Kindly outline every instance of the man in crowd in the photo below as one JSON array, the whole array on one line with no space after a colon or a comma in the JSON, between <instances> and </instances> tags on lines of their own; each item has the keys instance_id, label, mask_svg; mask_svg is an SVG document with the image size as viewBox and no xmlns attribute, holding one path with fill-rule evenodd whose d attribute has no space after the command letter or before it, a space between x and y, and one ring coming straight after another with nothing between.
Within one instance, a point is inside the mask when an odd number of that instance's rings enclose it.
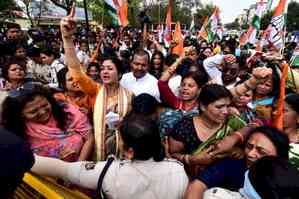
<instances>
[{"instance_id":1,"label":"man in crowd","mask_svg":"<svg viewBox=\"0 0 299 199\"><path fill-rule=\"evenodd\" d=\"M140 94L145 93L149 94L156 98L156 100L160 101L160 95L157 83L158 82L156 78L150 74L148 73L149 61L149 57L148 53L143 50L137 50L134 54L131 63L131 72L124 74L120 82L121 85L125 88L133 92L135 96L136 96Z\"/></svg>"}]
</instances>

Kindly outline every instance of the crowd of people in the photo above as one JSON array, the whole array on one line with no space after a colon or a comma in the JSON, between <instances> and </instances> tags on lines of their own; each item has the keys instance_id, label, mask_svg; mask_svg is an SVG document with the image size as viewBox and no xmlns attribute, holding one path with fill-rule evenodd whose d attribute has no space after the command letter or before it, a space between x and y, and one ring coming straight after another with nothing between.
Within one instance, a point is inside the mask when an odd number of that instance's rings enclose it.
<instances>
[{"instance_id":1,"label":"crowd of people","mask_svg":"<svg viewBox=\"0 0 299 199\"><path fill-rule=\"evenodd\" d=\"M0 95L1 107L0 160L4 163L1 167L0 195L8 197L20 183L25 172L32 172L40 175L58 178L80 187L80 190L89 189L87 193L94 197L114 199L118 198L173 199L177 198L196 199L228 198L237 199L294 199L299 197L299 151L299 125L299 70L295 67L289 66L285 88L280 87L282 63L288 63L294 54L299 53L299 46L296 42L287 43L283 52L278 52L271 44L264 46L263 52L254 54L253 45L240 46L237 38L229 38L209 43L190 32L184 33L184 53L177 55L171 50L177 45L176 40L169 44L160 39L158 32L133 29L103 29L86 36L78 34L75 20L72 12L61 20L60 29L55 32L23 32L18 24L8 24L5 34L0 43L0 62L1 70ZM278 114L277 105L281 89L285 89L286 96L283 111L283 129L274 128L273 118Z\"/></svg>"}]
</instances>

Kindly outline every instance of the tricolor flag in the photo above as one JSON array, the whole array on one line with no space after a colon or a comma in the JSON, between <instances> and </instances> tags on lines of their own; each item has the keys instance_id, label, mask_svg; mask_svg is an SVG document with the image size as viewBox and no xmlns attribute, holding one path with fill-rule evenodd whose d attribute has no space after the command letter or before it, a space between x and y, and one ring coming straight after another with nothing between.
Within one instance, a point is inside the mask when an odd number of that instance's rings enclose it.
<instances>
[{"instance_id":1,"label":"tricolor flag","mask_svg":"<svg viewBox=\"0 0 299 199\"><path fill-rule=\"evenodd\" d=\"M172 54L176 54L180 56L182 56L184 52L183 37L181 30L180 22L177 22L175 27L175 31L173 37L174 42L175 40L176 45L172 50Z\"/></svg>"},{"instance_id":2,"label":"tricolor flag","mask_svg":"<svg viewBox=\"0 0 299 199\"><path fill-rule=\"evenodd\" d=\"M128 4L127 0L104 0L106 6L108 10L108 12L113 19L113 24L125 27L128 25Z\"/></svg>"},{"instance_id":3,"label":"tricolor flag","mask_svg":"<svg viewBox=\"0 0 299 199\"><path fill-rule=\"evenodd\" d=\"M171 0L169 0L168 3L166 18L166 25L164 34L164 38L166 45L170 45L172 38L172 32L171 28L172 18L172 9L173 1Z\"/></svg>"},{"instance_id":4,"label":"tricolor flag","mask_svg":"<svg viewBox=\"0 0 299 199\"><path fill-rule=\"evenodd\" d=\"M268 0L267 5L267 10L270 11L272 7L273 0Z\"/></svg>"},{"instance_id":5,"label":"tricolor flag","mask_svg":"<svg viewBox=\"0 0 299 199\"><path fill-rule=\"evenodd\" d=\"M285 24L284 11L286 3L287 0L280 0L279 4L278 5L275 10L274 14L268 27L266 30L265 37L269 44L274 46L277 50L281 50L284 46L284 28Z\"/></svg>"},{"instance_id":6,"label":"tricolor flag","mask_svg":"<svg viewBox=\"0 0 299 199\"><path fill-rule=\"evenodd\" d=\"M219 12L220 12L218 7L215 7L213 13L209 19L207 17L205 20L203 24L199 33L199 35L203 38L209 43L210 43L216 39L217 37L217 30L218 30L220 25L220 21Z\"/></svg>"},{"instance_id":7,"label":"tricolor flag","mask_svg":"<svg viewBox=\"0 0 299 199\"><path fill-rule=\"evenodd\" d=\"M259 2L257 5L257 6L254 17L253 17L249 28L246 33L243 33L240 38L240 45L244 45L248 43L255 44L256 42L256 36L258 33L260 29L260 26L262 14L265 8L264 4L263 2Z\"/></svg>"}]
</instances>

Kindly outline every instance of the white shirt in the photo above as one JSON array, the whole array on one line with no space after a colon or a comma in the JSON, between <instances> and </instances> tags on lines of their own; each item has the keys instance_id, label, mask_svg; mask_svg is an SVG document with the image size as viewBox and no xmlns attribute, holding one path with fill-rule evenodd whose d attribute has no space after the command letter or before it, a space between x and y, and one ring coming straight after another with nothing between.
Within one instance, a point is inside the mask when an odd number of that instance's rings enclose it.
<instances>
[{"instance_id":1,"label":"white shirt","mask_svg":"<svg viewBox=\"0 0 299 199\"><path fill-rule=\"evenodd\" d=\"M218 64L219 66L223 60L224 56L223 55L217 54L217 55L210 57L206 58L203 63L204 68L208 74L212 81L218 84L223 85L222 76L222 72L217 68Z\"/></svg>"},{"instance_id":2,"label":"white shirt","mask_svg":"<svg viewBox=\"0 0 299 199\"><path fill-rule=\"evenodd\" d=\"M87 53L81 50L77 53L77 56L80 62L80 64L83 64L83 66L87 67L89 63L90 58Z\"/></svg>"},{"instance_id":3,"label":"white shirt","mask_svg":"<svg viewBox=\"0 0 299 199\"><path fill-rule=\"evenodd\" d=\"M170 78L169 83L168 81L168 85L173 93L178 97L179 95L179 91L182 79L182 76L181 75L177 75L175 76Z\"/></svg>"},{"instance_id":4,"label":"white shirt","mask_svg":"<svg viewBox=\"0 0 299 199\"><path fill-rule=\"evenodd\" d=\"M237 83L241 80L238 76L235 81L230 84L224 86L229 90L235 87Z\"/></svg>"},{"instance_id":5,"label":"white shirt","mask_svg":"<svg viewBox=\"0 0 299 199\"><path fill-rule=\"evenodd\" d=\"M50 76L51 74L49 86L52 87L57 88L58 86L58 81L57 74L61 69L65 67L62 63L58 62L60 61L56 59L57 60L54 60L50 66L49 71L50 69Z\"/></svg>"},{"instance_id":6,"label":"white shirt","mask_svg":"<svg viewBox=\"0 0 299 199\"><path fill-rule=\"evenodd\" d=\"M122 78L120 82L121 86L125 88L134 93L135 96L138 96L139 94L146 93L151 95L156 98L156 100L160 102L160 95L158 87L158 80L152 75L148 73L145 74L142 78L136 79L132 72L130 72L123 75Z\"/></svg>"},{"instance_id":7,"label":"white shirt","mask_svg":"<svg viewBox=\"0 0 299 199\"><path fill-rule=\"evenodd\" d=\"M31 59L28 59L27 64L27 77L32 78L36 80L41 81L44 83L50 83L51 81L51 77L50 66L48 65L39 64L35 62Z\"/></svg>"},{"instance_id":8,"label":"white shirt","mask_svg":"<svg viewBox=\"0 0 299 199\"><path fill-rule=\"evenodd\" d=\"M104 176L102 190L108 198L113 199L182 199L188 184L188 178L185 172L183 165L176 160L168 159L158 162L151 159L146 161L135 161L123 160L125 161L114 160L108 169L106 175ZM41 175L45 175L53 177L59 177L74 184L87 188L95 190L97 189L98 178L106 163L102 161L97 163L89 162L73 162L71 163L56 159L39 156L35 156L35 163L32 169L32 171Z\"/></svg>"}]
</instances>

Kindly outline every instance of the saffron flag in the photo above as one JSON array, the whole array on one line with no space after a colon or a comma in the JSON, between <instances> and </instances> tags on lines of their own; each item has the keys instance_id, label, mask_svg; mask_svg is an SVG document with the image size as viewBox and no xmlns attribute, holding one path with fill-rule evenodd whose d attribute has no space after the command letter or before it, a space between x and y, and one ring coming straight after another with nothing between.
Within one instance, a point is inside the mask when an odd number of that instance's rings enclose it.
<instances>
[{"instance_id":1,"label":"saffron flag","mask_svg":"<svg viewBox=\"0 0 299 199\"><path fill-rule=\"evenodd\" d=\"M288 75L288 68L289 68L288 64L284 63L281 66L282 71L282 75L280 81L280 91L279 98L277 104L276 113L274 117L273 126L278 129L283 130L283 117L284 113L285 95L285 90L286 82Z\"/></svg>"},{"instance_id":2,"label":"saffron flag","mask_svg":"<svg viewBox=\"0 0 299 199\"><path fill-rule=\"evenodd\" d=\"M218 7L215 7L213 13L209 19L207 17L205 20L201 29L199 33L199 35L203 38L209 43L213 42L217 37L217 31L219 31L220 23L220 18L219 14L220 12Z\"/></svg>"},{"instance_id":3,"label":"saffron flag","mask_svg":"<svg viewBox=\"0 0 299 199\"><path fill-rule=\"evenodd\" d=\"M125 27L128 25L128 4L127 0L104 0L105 4L106 9L107 7L108 12L112 18L113 19L113 23L120 26Z\"/></svg>"},{"instance_id":4,"label":"saffron flag","mask_svg":"<svg viewBox=\"0 0 299 199\"><path fill-rule=\"evenodd\" d=\"M98 42L97 46L96 47L96 48L92 54L90 61L90 63L97 62L98 53L100 49L100 47L102 43L103 42Z\"/></svg>"},{"instance_id":5,"label":"saffron flag","mask_svg":"<svg viewBox=\"0 0 299 199\"><path fill-rule=\"evenodd\" d=\"M284 46L284 29L283 31L285 24L284 11L286 3L287 0L280 0L279 4L278 5L275 10L274 14L268 27L266 30L265 36L267 41L269 42L269 44L273 46L278 50L282 49Z\"/></svg>"},{"instance_id":6,"label":"saffron flag","mask_svg":"<svg viewBox=\"0 0 299 199\"><path fill-rule=\"evenodd\" d=\"M183 55L184 51L183 40L183 38L181 30L180 22L177 22L176 24L175 31L173 37L174 42L175 40L176 46L172 49L172 53L175 54L179 55L179 56Z\"/></svg>"}]
</instances>

